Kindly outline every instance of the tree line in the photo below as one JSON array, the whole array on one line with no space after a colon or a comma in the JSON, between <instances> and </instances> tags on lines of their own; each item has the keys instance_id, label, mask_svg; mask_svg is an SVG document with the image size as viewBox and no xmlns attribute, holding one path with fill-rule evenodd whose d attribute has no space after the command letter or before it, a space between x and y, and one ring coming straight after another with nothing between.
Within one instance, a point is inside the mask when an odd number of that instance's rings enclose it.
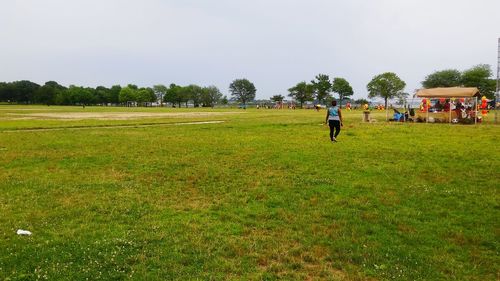
<instances>
[{"instance_id":1,"label":"tree line","mask_svg":"<svg viewBox=\"0 0 500 281\"><path fill-rule=\"evenodd\" d=\"M496 80L492 78L493 72L490 65L484 64L480 64L463 71L460 71L456 69L448 69L434 72L426 77L422 84L424 88L449 87L477 87L482 95L483 95L490 99L494 98L496 90Z\"/></svg>"},{"instance_id":2,"label":"tree line","mask_svg":"<svg viewBox=\"0 0 500 281\"><path fill-rule=\"evenodd\" d=\"M305 102L315 100L321 104L333 99L332 92L338 94L339 98L341 101L353 95L354 93L352 88L347 80L343 78L337 77L330 80L329 76L325 74L319 74L309 83L303 81L288 89L289 93L289 96L296 100L300 105L301 108ZM275 101L283 100L285 98L280 95L274 95L271 99Z\"/></svg>"},{"instance_id":3,"label":"tree line","mask_svg":"<svg viewBox=\"0 0 500 281\"><path fill-rule=\"evenodd\" d=\"M149 103L157 102L162 105L165 104L177 107L186 106L190 102L197 106L212 107L219 103L227 103L227 97L223 97L220 91L217 87L213 86L202 87L194 84L186 86L182 86L174 84L167 86L159 84L152 87L142 87L132 84L123 87L119 85L115 85L109 88L103 86L99 86L95 88L71 85L67 88L54 81L48 81L43 85L39 85L31 81L23 80L22 81L6 82L0 82L0 102L6 102L32 104L63 105L95 105L120 104L124 105L132 103L135 105L143 105Z\"/></svg>"},{"instance_id":4,"label":"tree line","mask_svg":"<svg viewBox=\"0 0 500 281\"><path fill-rule=\"evenodd\" d=\"M127 104L132 103L139 105L155 102L176 107L188 106L190 102L196 107L212 107L218 104L228 104L228 98L222 94L218 88L214 86L203 87L194 84L183 86L174 84L140 88L132 83L124 87L117 85L108 88L101 85L95 88L72 85L66 88L54 81L48 81L43 86L30 81L24 80L11 82L0 82L0 102L9 102L30 104L87 105ZM423 88L448 87L477 87L483 95L493 100L496 89L496 80L491 78L493 74L490 65L481 64L461 72L455 69L437 71L428 75L422 83ZM338 77L331 79L327 74L318 74L310 83L303 81L288 89L288 95L298 102L302 108L304 102L315 101L321 104L327 103L334 98L332 94L337 94L340 102L354 94L352 87L345 78ZM387 108L388 100L395 99L404 100L409 94L403 91L407 84L392 72L387 72L376 76L367 84L368 98L380 97L384 100ZM236 79L228 86L232 99L245 105L249 102L254 100L257 92L255 85L247 79ZM281 102L286 98L281 95L273 95L270 100L277 102ZM359 102L366 102L362 98Z\"/></svg>"}]
</instances>

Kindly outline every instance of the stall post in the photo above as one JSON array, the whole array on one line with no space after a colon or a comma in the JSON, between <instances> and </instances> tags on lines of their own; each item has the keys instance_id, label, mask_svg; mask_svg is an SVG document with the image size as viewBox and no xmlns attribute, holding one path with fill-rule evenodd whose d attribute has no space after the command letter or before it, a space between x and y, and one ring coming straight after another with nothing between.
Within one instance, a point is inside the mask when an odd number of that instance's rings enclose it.
<instances>
[{"instance_id":1,"label":"stall post","mask_svg":"<svg viewBox=\"0 0 500 281\"><path fill-rule=\"evenodd\" d=\"M448 101L449 105L448 107L449 109L449 123L452 124L452 119L451 121L452 116L451 109L451 98L447 99L450 101Z\"/></svg>"},{"instance_id":2,"label":"stall post","mask_svg":"<svg viewBox=\"0 0 500 281\"><path fill-rule=\"evenodd\" d=\"M477 95L475 98L475 102L474 106L475 110L475 120L474 118L475 123L473 124L477 124L477 116L478 118L477 113L478 113L477 106Z\"/></svg>"},{"instance_id":3,"label":"stall post","mask_svg":"<svg viewBox=\"0 0 500 281\"><path fill-rule=\"evenodd\" d=\"M430 122L429 121L429 112L430 106L429 106L431 102L429 101L431 101L429 97L427 100L426 113L426 123Z\"/></svg>"}]
</instances>

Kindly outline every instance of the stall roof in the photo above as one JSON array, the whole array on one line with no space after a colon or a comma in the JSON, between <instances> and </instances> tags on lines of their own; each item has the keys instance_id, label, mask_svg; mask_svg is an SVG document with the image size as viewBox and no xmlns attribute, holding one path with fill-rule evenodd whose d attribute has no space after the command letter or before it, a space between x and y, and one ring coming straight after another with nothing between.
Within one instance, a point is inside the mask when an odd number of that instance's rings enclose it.
<instances>
[{"instance_id":1,"label":"stall roof","mask_svg":"<svg viewBox=\"0 0 500 281\"><path fill-rule=\"evenodd\" d=\"M422 89L417 92L416 96L423 98L445 98L450 97L448 98L459 97L459 98L466 97L476 97L474 96L481 97L478 89L474 87L469 88L459 87L450 87L448 88L440 88Z\"/></svg>"}]
</instances>

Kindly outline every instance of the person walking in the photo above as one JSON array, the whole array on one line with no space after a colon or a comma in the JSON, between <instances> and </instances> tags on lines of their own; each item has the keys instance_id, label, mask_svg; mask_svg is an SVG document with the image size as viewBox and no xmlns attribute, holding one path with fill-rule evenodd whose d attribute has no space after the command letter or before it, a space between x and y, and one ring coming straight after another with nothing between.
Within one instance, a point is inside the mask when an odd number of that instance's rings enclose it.
<instances>
[{"instance_id":1,"label":"person walking","mask_svg":"<svg viewBox=\"0 0 500 281\"><path fill-rule=\"evenodd\" d=\"M337 105L337 101L333 100L331 104L332 106L328 108L326 117L325 124L328 123L330 130L330 138L332 142L337 142L337 139L336 139L340 132L341 128L343 125L341 110Z\"/></svg>"}]
</instances>

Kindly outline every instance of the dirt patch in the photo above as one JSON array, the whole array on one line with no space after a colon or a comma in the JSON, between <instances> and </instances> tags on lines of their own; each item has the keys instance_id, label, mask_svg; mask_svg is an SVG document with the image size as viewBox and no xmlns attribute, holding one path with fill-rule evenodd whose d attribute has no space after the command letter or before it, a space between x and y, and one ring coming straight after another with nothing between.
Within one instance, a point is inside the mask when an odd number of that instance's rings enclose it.
<instances>
[{"instance_id":1,"label":"dirt patch","mask_svg":"<svg viewBox=\"0 0 500 281\"><path fill-rule=\"evenodd\" d=\"M14 132L28 132L49 131L72 130L98 129L104 129L127 128L139 128L148 127L171 126L195 125L212 124L218 124L226 122L224 121L203 121L199 122L193 122L171 123L165 123L143 124L138 124L116 125L90 126L61 127L47 128L33 128L10 130L0 131L9 133Z\"/></svg>"},{"instance_id":2,"label":"dirt patch","mask_svg":"<svg viewBox=\"0 0 500 281\"><path fill-rule=\"evenodd\" d=\"M76 120L94 119L99 120L125 120L149 118L191 118L202 117L219 116L244 113L242 112L182 112L176 113L168 112L150 112L152 113L144 112L62 112L58 113L31 113L27 114L11 113L8 115L15 116L8 119L17 119L15 118L24 119L30 118L37 119L53 119Z\"/></svg>"}]
</instances>

